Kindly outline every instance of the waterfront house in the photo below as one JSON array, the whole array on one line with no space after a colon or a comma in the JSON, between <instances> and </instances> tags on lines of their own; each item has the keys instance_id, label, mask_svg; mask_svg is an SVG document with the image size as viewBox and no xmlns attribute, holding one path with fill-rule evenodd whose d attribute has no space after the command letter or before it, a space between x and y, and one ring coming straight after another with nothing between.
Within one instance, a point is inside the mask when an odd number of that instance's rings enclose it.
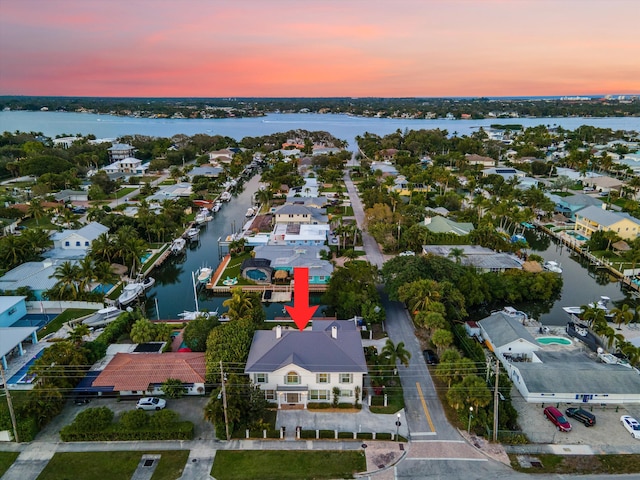
<instances>
[{"instance_id":1,"label":"waterfront house","mask_svg":"<svg viewBox=\"0 0 640 480\"><path fill-rule=\"evenodd\" d=\"M274 228L271 237L270 244L276 245L301 246L322 246L327 242L328 234L330 228L328 224L308 224L286 223L277 223Z\"/></svg>"},{"instance_id":2,"label":"waterfront house","mask_svg":"<svg viewBox=\"0 0 640 480\"><path fill-rule=\"evenodd\" d=\"M116 161L102 168L108 175L123 174L144 175L148 169L148 163L143 164L141 160L132 157L128 157L117 161Z\"/></svg>"},{"instance_id":3,"label":"waterfront house","mask_svg":"<svg viewBox=\"0 0 640 480\"><path fill-rule=\"evenodd\" d=\"M274 214L274 223L288 223L311 224L327 224L328 218L324 209L312 208L296 204L285 204L275 209Z\"/></svg>"},{"instance_id":4,"label":"waterfront house","mask_svg":"<svg viewBox=\"0 0 640 480\"><path fill-rule=\"evenodd\" d=\"M575 231L589 238L596 231L610 231L614 232L620 237L625 240L634 240L640 233L640 221L626 213L608 210L594 206L590 206L576 212L575 217ZM606 207L605 203L602 207Z\"/></svg>"},{"instance_id":5,"label":"waterfront house","mask_svg":"<svg viewBox=\"0 0 640 480\"><path fill-rule=\"evenodd\" d=\"M47 252L47 256L55 258L84 257L90 248L92 242L102 234L108 232L109 228L97 222L92 222L79 229L75 230L64 230L60 232L54 232L50 237L53 242L54 250Z\"/></svg>"},{"instance_id":6,"label":"waterfront house","mask_svg":"<svg viewBox=\"0 0 640 480\"><path fill-rule=\"evenodd\" d=\"M0 295L0 327L10 327L27 314L26 306L26 296L20 296Z\"/></svg>"},{"instance_id":7,"label":"waterfront house","mask_svg":"<svg viewBox=\"0 0 640 480\"><path fill-rule=\"evenodd\" d=\"M193 193L191 183L184 182L180 182L173 185L169 185L163 186L156 192L154 194L147 197L147 202L156 202L161 203L166 199L177 200L178 198L189 197Z\"/></svg>"},{"instance_id":8,"label":"waterfront house","mask_svg":"<svg viewBox=\"0 0 640 480\"><path fill-rule=\"evenodd\" d=\"M191 181L193 181L193 178L197 176L203 176L209 178L216 178L225 170L221 167L212 165L204 165L198 166L193 168L188 174Z\"/></svg>"},{"instance_id":9,"label":"waterfront house","mask_svg":"<svg viewBox=\"0 0 640 480\"><path fill-rule=\"evenodd\" d=\"M122 396L136 395L141 396L163 394L162 385L168 379L181 379L187 395L204 395L206 368L205 353L199 352L169 352L167 353L117 353L92 383L93 389L118 393Z\"/></svg>"},{"instance_id":10,"label":"waterfront house","mask_svg":"<svg viewBox=\"0 0 640 480\"><path fill-rule=\"evenodd\" d=\"M330 403L334 397L334 387L339 390L338 402L352 403L356 400L357 388L361 395L364 375L368 373L360 334L353 321L337 320L313 320L311 330L288 329L278 326L269 331L259 330L255 332L244 372L249 375L254 384L260 387L269 401L277 404L279 410L284 407L299 408L307 408L308 402L321 403Z\"/></svg>"},{"instance_id":11,"label":"waterfront house","mask_svg":"<svg viewBox=\"0 0 640 480\"><path fill-rule=\"evenodd\" d=\"M62 191L55 193L54 197L57 202L64 203L77 201L78 202L84 202L88 201L88 192L83 190L75 191L77 190L62 190Z\"/></svg>"},{"instance_id":12,"label":"waterfront house","mask_svg":"<svg viewBox=\"0 0 640 480\"><path fill-rule=\"evenodd\" d=\"M530 332L524 327L519 319L502 311L497 311L477 323L480 329L480 334L486 346L501 360L508 359L519 361L532 361L532 353L540 349L540 346Z\"/></svg>"},{"instance_id":13,"label":"waterfront house","mask_svg":"<svg viewBox=\"0 0 640 480\"><path fill-rule=\"evenodd\" d=\"M488 248L477 245L423 245L422 250L425 255L434 255L451 259L453 261L459 261L462 265L474 267L480 271L485 272L500 272L511 269L522 269L522 265L521 261L511 254L496 252ZM462 255L456 260L451 254L453 249L458 249L462 250Z\"/></svg>"},{"instance_id":14,"label":"waterfront house","mask_svg":"<svg viewBox=\"0 0 640 480\"><path fill-rule=\"evenodd\" d=\"M526 172L521 171L511 167L501 166L493 167L482 169L482 176L486 177L490 175L498 175L502 177L506 181L516 178L520 179L526 176Z\"/></svg>"},{"instance_id":15,"label":"waterfront house","mask_svg":"<svg viewBox=\"0 0 640 480\"><path fill-rule=\"evenodd\" d=\"M129 144L115 143L108 149L109 159L111 163L127 158L132 157L135 151L135 148Z\"/></svg>"},{"instance_id":16,"label":"waterfront house","mask_svg":"<svg viewBox=\"0 0 640 480\"><path fill-rule=\"evenodd\" d=\"M594 206L601 208L603 202L599 198L582 193L577 193L565 197L550 193L544 193L555 205L555 213L561 213L566 217L570 219L575 219L575 213L583 209L588 206Z\"/></svg>"},{"instance_id":17,"label":"waterfront house","mask_svg":"<svg viewBox=\"0 0 640 480\"><path fill-rule=\"evenodd\" d=\"M28 287L32 292L37 300L42 300L42 294L47 290L51 289L58 281L53 277L56 267L69 260L61 259L46 258L42 261L27 262L17 266L0 277L0 290L7 291L15 291L21 287ZM74 263L75 259L70 261Z\"/></svg>"},{"instance_id":18,"label":"waterfront house","mask_svg":"<svg viewBox=\"0 0 640 480\"><path fill-rule=\"evenodd\" d=\"M210 162L214 161L227 164L231 162L233 157L235 153L232 149L222 149L220 150L212 151L208 154Z\"/></svg>"},{"instance_id":19,"label":"waterfront house","mask_svg":"<svg viewBox=\"0 0 640 480\"><path fill-rule=\"evenodd\" d=\"M304 267L308 268L309 278L309 285L323 285L328 283L333 272L333 265L329 261L321 259L320 252L328 249L318 246L310 246L298 247L282 245L260 245L254 248L255 259L265 259L270 261L269 266L273 269L274 273L280 270L287 272L289 276L293 276L293 271L295 267Z\"/></svg>"},{"instance_id":20,"label":"waterfront house","mask_svg":"<svg viewBox=\"0 0 640 480\"><path fill-rule=\"evenodd\" d=\"M474 230L474 225L469 222L456 222L440 215L432 217L426 217L424 220L424 224L428 230L434 233L452 233L461 236L467 235Z\"/></svg>"}]
</instances>

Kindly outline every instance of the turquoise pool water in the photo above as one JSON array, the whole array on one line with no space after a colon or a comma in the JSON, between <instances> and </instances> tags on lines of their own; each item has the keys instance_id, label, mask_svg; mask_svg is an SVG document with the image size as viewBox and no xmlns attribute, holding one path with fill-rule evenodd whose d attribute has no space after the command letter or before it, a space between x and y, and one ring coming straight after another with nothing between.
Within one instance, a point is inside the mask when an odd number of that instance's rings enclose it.
<instances>
[{"instance_id":1,"label":"turquoise pool water","mask_svg":"<svg viewBox=\"0 0 640 480\"><path fill-rule=\"evenodd\" d=\"M568 339L561 337L542 337L537 339L538 342L544 345L549 345L553 344L562 345L571 345L572 341Z\"/></svg>"},{"instance_id":2,"label":"turquoise pool water","mask_svg":"<svg viewBox=\"0 0 640 480\"><path fill-rule=\"evenodd\" d=\"M141 258L141 263L143 263L147 261L152 255L152 253L150 252L146 252Z\"/></svg>"},{"instance_id":3,"label":"turquoise pool water","mask_svg":"<svg viewBox=\"0 0 640 480\"><path fill-rule=\"evenodd\" d=\"M32 383L35 378L32 374L28 374L30 367L34 364L37 359L41 357L44 352L44 348L43 350L39 351L36 355L15 374L11 378L7 380L7 384L28 384Z\"/></svg>"},{"instance_id":4,"label":"turquoise pool water","mask_svg":"<svg viewBox=\"0 0 640 480\"><path fill-rule=\"evenodd\" d=\"M589 239L574 231L568 231L567 234L576 238L577 240L582 241L586 241Z\"/></svg>"}]
</instances>

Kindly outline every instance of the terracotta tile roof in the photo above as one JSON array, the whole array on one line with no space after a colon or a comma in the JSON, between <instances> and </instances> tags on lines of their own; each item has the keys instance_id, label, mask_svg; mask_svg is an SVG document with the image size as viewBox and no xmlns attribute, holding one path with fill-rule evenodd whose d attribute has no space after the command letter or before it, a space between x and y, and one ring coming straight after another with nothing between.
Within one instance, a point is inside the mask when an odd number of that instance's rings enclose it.
<instances>
[{"instance_id":1,"label":"terracotta tile roof","mask_svg":"<svg viewBox=\"0 0 640 480\"><path fill-rule=\"evenodd\" d=\"M111 361L92 384L97 387L113 387L115 391L145 391L152 384L160 384L170 378L180 379L184 383L204 383L206 370L205 353L198 352L146 354L117 353Z\"/></svg>"}]
</instances>

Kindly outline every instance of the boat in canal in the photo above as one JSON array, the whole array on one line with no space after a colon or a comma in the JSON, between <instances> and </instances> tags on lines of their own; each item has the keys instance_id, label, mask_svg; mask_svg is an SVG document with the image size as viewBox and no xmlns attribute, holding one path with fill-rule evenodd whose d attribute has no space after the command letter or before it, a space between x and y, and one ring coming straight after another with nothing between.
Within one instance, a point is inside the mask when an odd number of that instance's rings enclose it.
<instances>
[{"instance_id":1,"label":"boat in canal","mask_svg":"<svg viewBox=\"0 0 640 480\"><path fill-rule=\"evenodd\" d=\"M609 296L601 296L599 300L596 302L589 303L587 306L592 308L596 308L605 311L605 318L609 319L614 317L609 308L609 304L611 300ZM562 307L563 311L569 314L570 316L573 315L579 318L584 312L584 308L581 306L569 306L565 307Z\"/></svg>"},{"instance_id":2,"label":"boat in canal","mask_svg":"<svg viewBox=\"0 0 640 480\"><path fill-rule=\"evenodd\" d=\"M192 227L187 230L186 235L188 240L191 241L197 241L199 238L200 229L196 227Z\"/></svg>"},{"instance_id":3,"label":"boat in canal","mask_svg":"<svg viewBox=\"0 0 640 480\"><path fill-rule=\"evenodd\" d=\"M144 293L144 288L143 283L134 282L126 285L117 300L117 303L121 306L125 306L133 302L133 301Z\"/></svg>"},{"instance_id":4,"label":"boat in canal","mask_svg":"<svg viewBox=\"0 0 640 480\"><path fill-rule=\"evenodd\" d=\"M197 275L197 279L198 283L203 284L204 284L208 283L213 273L213 269L209 267L202 267L198 270Z\"/></svg>"},{"instance_id":5,"label":"boat in canal","mask_svg":"<svg viewBox=\"0 0 640 480\"><path fill-rule=\"evenodd\" d=\"M227 202L228 202L231 200L232 196L230 192L228 191L224 191L220 196L220 200Z\"/></svg>"},{"instance_id":6,"label":"boat in canal","mask_svg":"<svg viewBox=\"0 0 640 480\"><path fill-rule=\"evenodd\" d=\"M194 320L199 317L207 319L218 316L218 311L216 310L212 312L200 311L185 311L178 314L179 318L185 321L190 321Z\"/></svg>"},{"instance_id":7,"label":"boat in canal","mask_svg":"<svg viewBox=\"0 0 640 480\"><path fill-rule=\"evenodd\" d=\"M550 272L555 273L561 274L563 270L562 270L561 266L558 262L551 260L544 262L543 267L544 269Z\"/></svg>"},{"instance_id":8,"label":"boat in canal","mask_svg":"<svg viewBox=\"0 0 640 480\"><path fill-rule=\"evenodd\" d=\"M186 240L183 238L176 238L178 239L174 239L172 243L170 248L172 254L177 255L183 253L185 250L186 244Z\"/></svg>"}]
</instances>

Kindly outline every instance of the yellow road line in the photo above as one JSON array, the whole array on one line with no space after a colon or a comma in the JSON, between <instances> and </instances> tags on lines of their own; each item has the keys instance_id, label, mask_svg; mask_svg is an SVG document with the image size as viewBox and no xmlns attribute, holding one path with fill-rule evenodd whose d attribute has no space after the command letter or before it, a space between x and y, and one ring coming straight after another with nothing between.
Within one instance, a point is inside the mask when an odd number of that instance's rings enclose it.
<instances>
[{"instance_id":1,"label":"yellow road line","mask_svg":"<svg viewBox=\"0 0 640 480\"><path fill-rule=\"evenodd\" d=\"M431 429L431 431L435 432L435 429L431 418L428 410L427 405L422 392L419 382L416 382L416 385L417 389L423 408L426 418Z\"/></svg>"}]
</instances>

